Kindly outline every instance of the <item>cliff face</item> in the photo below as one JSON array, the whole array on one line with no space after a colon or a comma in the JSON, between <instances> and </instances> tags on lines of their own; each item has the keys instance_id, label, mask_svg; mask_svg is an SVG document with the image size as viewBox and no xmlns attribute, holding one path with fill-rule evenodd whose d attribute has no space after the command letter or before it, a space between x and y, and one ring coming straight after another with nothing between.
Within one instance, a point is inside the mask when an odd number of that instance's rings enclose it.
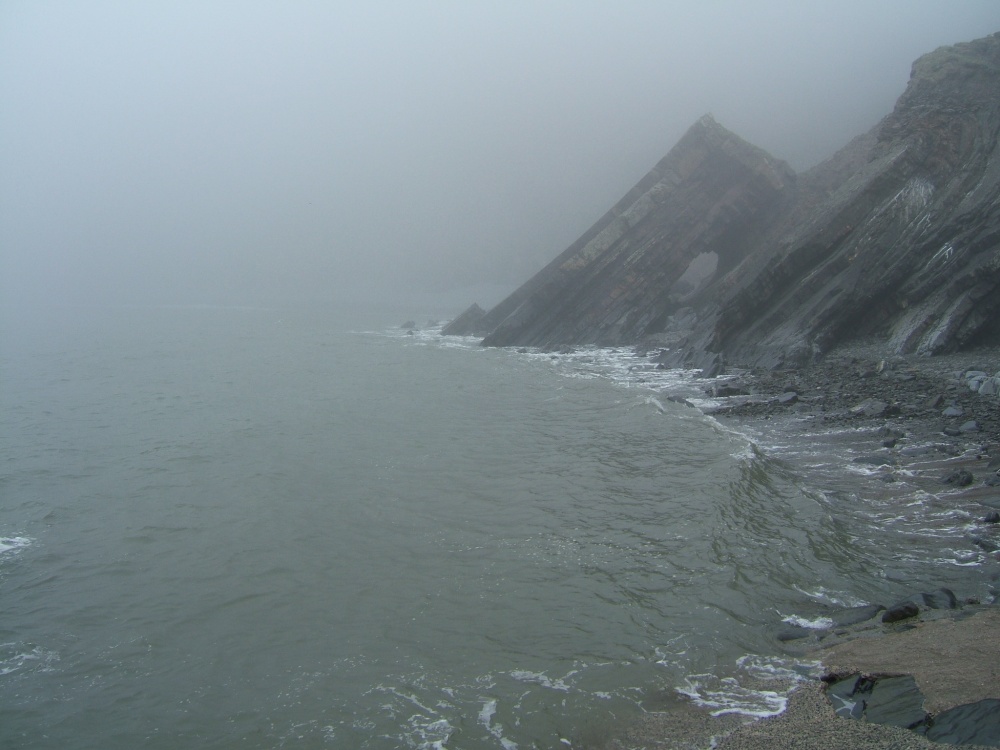
<instances>
[{"instance_id":1,"label":"cliff face","mask_svg":"<svg viewBox=\"0 0 1000 750\"><path fill-rule=\"evenodd\" d=\"M786 165L738 138L707 117L696 123L666 157L572 246L479 321L486 345L557 346L588 343L670 348L664 360L676 365L693 362L706 351L719 352L731 363L772 366L804 363L852 336L882 336L898 352L938 353L973 344L1000 329L1000 67L1000 34L928 53L914 64L910 83L889 117L823 164L797 177Z\"/></svg>"}]
</instances>

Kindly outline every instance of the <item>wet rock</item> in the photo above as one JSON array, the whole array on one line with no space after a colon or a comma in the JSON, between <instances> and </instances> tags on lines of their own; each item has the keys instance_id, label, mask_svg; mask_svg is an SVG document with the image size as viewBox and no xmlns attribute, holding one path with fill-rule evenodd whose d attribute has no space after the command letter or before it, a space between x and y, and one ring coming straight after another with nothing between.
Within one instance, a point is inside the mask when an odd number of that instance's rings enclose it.
<instances>
[{"instance_id":1,"label":"wet rock","mask_svg":"<svg viewBox=\"0 0 1000 750\"><path fill-rule=\"evenodd\" d=\"M990 540L979 537L972 537L971 539L972 543L987 553L992 553L1000 550L1000 545Z\"/></svg>"},{"instance_id":2,"label":"wet rock","mask_svg":"<svg viewBox=\"0 0 1000 750\"><path fill-rule=\"evenodd\" d=\"M958 601L954 592L947 588L940 588L933 592L921 594L921 598L925 606L931 609L954 609L958 608Z\"/></svg>"},{"instance_id":3,"label":"wet rock","mask_svg":"<svg viewBox=\"0 0 1000 750\"><path fill-rule=\"evenodd\" d=\"M449 335L466 336L473 335L482 335L486 332L483 327L482 323L486 313L478 304L474 303L442 329L442 335Z\"/></svg>"},{"instance_id":4,"label":"wet rock","mask_svg":"<svg viewBox=\"0 0 1000 750\"><path fill-rule=\"evenodd\" d=\"M978 702L963 705L943 712L934 717L932 723L926 731L926 737L934 742L958 745L963 744L1000 747L1000 699L986 699Z\"/></svg>"},{"instance_id":5,"label":"wet rock","mask_svg":"<svg viewBox=\"0 0 1000 750\"><path fill-rule=\"evenodd\" d=\"M722 358L718 353L706 352L697 365L701 370L700 377L705 378L712 378L716 377L722 373L724 368Z\"/></svg>"},{"instance_id":6,"label":"wet rock","mask_svg":"<svg viewBox=\"0 0 1000 750\"><path fill-rule=\"evenodd\" d=\"M927 719L927 715L923 708L924 698L911 675L896 677L883 677L876 680L865 703L864 718L871 722L896 726L912 729L924 724Z\"/></svg>"},{"instance_id":7,"label":"wet rock","mask_svg":"<svg viewBox=\"0 0 1000 750\"><path fill-rule=\"evenodd\" d=\"M994 511L989 513L981 519L981 523L992 524L996 524L1000 523L1000 512Z\"/></svg>"},{"instance_id":8,"label":"wet rock","mask_svg":"<svg viewBox=\"0 0 1000 750\"><path fill-rule=\"evenodd\" d=\"M713 386L705 391L710 395L717 397L728 397L749 395L749 392L744 388L732 383L724 383Z\"/></svg>"},{"instance_id":9,"label":"wet rock","mask_svg":"<svg viewBox=\"0 0 1000 750\"><path fill-rule=\"evenodd\" d=\"M924 698L912 676L883 676L868 678L858 675L851 676L831 682L825 690L837 716L912 729L921 728L927 723L928 716L923 707Z\"/></svg>"},{"instance_id":10,"label":"wet rock","mask_svg":"<svg viewBox=\"0 0 1000 750\"><path fill-rule=\"evenodd\" d=\"M941 477L940 482L944 484L949 484L961 487L967 486L973 483L974 477L967 469L958 469L948 473Z\"/></svg>"},{"instance_id":11,"label":"wet rock","mask_svg":"<svg viewBox=\"0 0 1000 750\"><path fill-rule=\"evenodd\" d=\"M884 335L889 352L940 354L993 338L1000 307L1000 269L995 262L995 237L1000 221L998 152L995 147L1000 108L1000 78L997 61L1000 39L995 35L932 52L913 63L911 81L891 113L872 130L814 169L801 175L706 117L695 123L673 149L589 229L538 273L486 314L486 345L631 344L669 335L684 364L693 365L708 350L721 353L727 362L770 368L808 365L846 338ZM869 380L889 382L892 371L881 353L860 361ZM710 260L712 266L692 287L691 274ZM961 389L969 394L962 370Z\"/></svg>"},{"instance_id":12,"label":"wet rock","mask_svg":"<svg viewBox=\"0 0 1000 750\"><path fill-rule=\"evenodd\" d=\"M833 706L837 716L859 720L863 718L865 706L865 698L870 695L871 689L870 683L859 675L853 675L849 677L832 682L826 687L826 695Z\"/></svg>"},{"instance_id":13,"label":"wet rock","mask_svg":"<svg viewBox=\"0 0 1000 750\"><path fill-rule=\"evenodd\" d=\"M860 456L853 459L851 463L877 466L892 465L892 456L888 454L873 454L871 455Z\"/></svg>"},{"instance_id":14,"label":"wet rock","mask_svg":"<svg viewBox=\"0 0 1000 750\"><path fill-rule=\"evenodd\" d=\"M974 420L970 420L962 424L959 429L961 433L976 432L980 431L980 427L978 423Z\"/></svg>"},{"instance_id":15,"label":"wet rock","mask_svg":"<svg viewBox=\"0 0 1000 750\"><path fill-rule=\"evenodd\" d=\"M687 407L695 408L694 404L688 400L680 396L674 395L670 395L666 397L668 401L681 404Z\"/></svg>"},{"instance_id":16,"label":"wet rock","mask_svg":"<svg viewBox=\"0 0 1000 750\"><path fill-rule=\"evenodd\" d=\"M776 401L780 405L786 406L794 404L799 400L798 394L793 391L789 391L783 393L777 397Z\"/></svg>"},{"instance_id":17,"label":"wet rock","mask_svg":"<svg viewBox=\"0 0 1000 750\"><path fill-rule=\"evenodd\" d=\"M896 604L888 608L883 614L882 619L882 623L891 623L917 616L919 613L919 608L917 604L912 601L907 600Z\"/></svg>"},{"instance_id":18,"label":"wet rock","mask_svg":"<svg viewBox=\"0 0 1000 750\"><path fill-rule=\"evenodd\" d=\"M874 604L850 608L831 613L830 617L836 626L841 627L845 627L869 621L874 618L877 614L886 608L882 605Z\"/></svg>"},{"instance_id":19,"label":"wet rock","mask_svg":"<svg viewBox=\"0 0 1000 750\"><path fill-rule=\"evenodd\" d=\"M958 417L963 415L964 411L961 406L953 405L943 410L942 415L946 417Z\"/></svg>"},{"instance_id":20,"label":"wet rock","mask_svg":"<svg viewBox=\"0 0 1000 750\"><path fill-rule=\"evenodd\" d=\"M787 625L779 630L776 635L777 640L781 642L786 642L808 638L814 634L816 630L794 625Z\"/></svg>"},{"instance_id":21,"label":"wet rock","mask_svg":"<svg viewBox=\"0 0 1000 750\"><path fill-rule=\"evenodd\" d=\"M850 413L856 416L876 417L885 415L889 408L888 402L876 399L868 399L849 410Z\"/></svg>"}]
</instances>

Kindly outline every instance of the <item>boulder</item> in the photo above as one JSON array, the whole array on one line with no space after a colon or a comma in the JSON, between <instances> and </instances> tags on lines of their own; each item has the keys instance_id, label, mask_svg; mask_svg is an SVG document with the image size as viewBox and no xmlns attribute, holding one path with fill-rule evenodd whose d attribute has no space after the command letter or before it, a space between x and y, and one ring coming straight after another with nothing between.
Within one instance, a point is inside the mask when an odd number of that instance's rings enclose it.
<instances>
[{"instance_id":1,"label":"boulder","mask_svg":"<svg viewBox=\"0 0 1000 750\"><path fill-rule=\"evenodd\" d=\"M924 606L930 609L955 609L959 607L956 595L949 588L939 588L933 592L920 594Z\"/></svg>"},{"instance_id":2,"label":"boulder","mask_svg":"<svg viewBox=\"0 0 1000 750\"><path fill-rule=\"evenodd\" d=\"M944 475L940 478L940 483L954 485L960 487L964 487L973 483L974 477L967 469L956 469Z\"/></svg>"},{"instance_id":3,"label":"boulder","mask_svg":"<svg viewBox=\"0 0 1000 750\"><path fill-rule=\"evenodd\" d=\"M876 417L885 415L888 409L889 405L884 401L876 399L868 399L850 409L850 413L855 416Z\"/></svg>"},{"instance_id":4,"label":"boulder","mask_svg":"<svg viewBox=\"0 0 1000 750\"><path fill-rule=\"evenodd\" d=\"M966 745L1000 747L1000 699L985 699L974 703L966 704L944 711L933 717L933 721L924 734L933 742L953 745Z\"/></svg>"},{"instance_id":5,"label":"boulder","mask_svg":"<svg viewBox=\"0 0 1000 750\"><path fill-rule=\"evenodd\" d=\"M890 607L883 613L882 620L883 623L892 623L919 615L919 608L917 604L912 601L907 600L896 604Z\"/></svg>"}]
</instances>

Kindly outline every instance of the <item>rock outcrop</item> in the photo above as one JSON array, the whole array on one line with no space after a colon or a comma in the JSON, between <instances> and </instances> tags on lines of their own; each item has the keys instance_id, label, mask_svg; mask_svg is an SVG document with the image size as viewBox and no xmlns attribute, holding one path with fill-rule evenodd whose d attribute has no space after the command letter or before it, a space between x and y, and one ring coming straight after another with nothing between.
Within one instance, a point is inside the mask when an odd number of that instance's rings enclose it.
<instances>
[{"instance_id":1,"label":"rock outcrop","mask_svg":"<svg viewBox=\"0 0 1000 750\"><path fill-rule=\"evenodd\" d=\"M483 335L490 331L482 324L486 313L478 304L474 303L461 314L442 328L442 335L472 336Z\"/></svg>"},{"instance_id":2,"label":"rock outcrop","mask_svg":"<svg viewBox=\"0 0 1000 750\"><path fill-rule=\"evenodd\" d=\"M579 344L625 345L664 350L663 364L695 366L713 353L734 364L771 367L806 364L842 342L859 337L879 337L898 353L937 354L1000 339L1000 160L1000 33L980 40L939 49L915 61L909 85L889 117L822 164L802 174L736 136L706 116L614 207L551 263L478 321L486 345L556 347Z\"/></svg>"}]
</instances>

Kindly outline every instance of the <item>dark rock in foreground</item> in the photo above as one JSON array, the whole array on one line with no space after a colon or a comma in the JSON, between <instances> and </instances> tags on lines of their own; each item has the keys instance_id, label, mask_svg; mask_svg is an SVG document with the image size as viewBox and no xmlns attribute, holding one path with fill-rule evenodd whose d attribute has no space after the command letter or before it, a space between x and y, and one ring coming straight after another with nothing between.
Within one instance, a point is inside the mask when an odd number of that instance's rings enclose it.
<instances>
[{"instance_id":1,"label":"dark rock in foreground","mask_svg":"<svg viewBox=\"0 0 1000 750\"><path fill-rule=\"evenodd\" d=\"M936 742L950 744L971 744L983 746L1000 746L1000 700L988 699L958 706L933 717L924 710L924 697L912 675L871 677L855 674L844 678L836 678L828 685L826 693L837 715L841 717L900 727L913 730Z\"/></svg>"}]
</instances>

